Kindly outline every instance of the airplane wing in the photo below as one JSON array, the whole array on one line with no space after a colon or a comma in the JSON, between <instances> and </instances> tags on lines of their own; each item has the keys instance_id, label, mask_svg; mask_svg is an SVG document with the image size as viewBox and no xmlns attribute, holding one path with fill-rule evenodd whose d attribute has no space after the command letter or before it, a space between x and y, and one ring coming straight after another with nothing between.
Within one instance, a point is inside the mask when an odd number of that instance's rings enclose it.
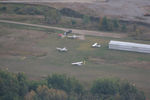
<instances>
[{"instance_id":1,"label":"airplane wing","mask_svg":"<svg viewBox=\"0 0 150 100\"><path fill-rule=\"evenodd\" d=\"M74 65L81 66L83 62L76 62L74 63L71 64Z\"/></svg>"},{"instance_id":2,"label":"airplane wing","mask_svg":"<svg viewBox=\"0 0 150 100\"><path fill-rule=\"evenodd\" d=\"M95 47L97 44L98 43L95 43L91 46Z\"/></svg>"},{"instance_id":3,"label":"airplane wing","mask_svg":"<svg viewBox=\"0 0 150 100\"><path fill-rule=\"evenodd\" d=\"M62 48L57 48L55 49L60 50Z\"/></svg>"}]
</instances>

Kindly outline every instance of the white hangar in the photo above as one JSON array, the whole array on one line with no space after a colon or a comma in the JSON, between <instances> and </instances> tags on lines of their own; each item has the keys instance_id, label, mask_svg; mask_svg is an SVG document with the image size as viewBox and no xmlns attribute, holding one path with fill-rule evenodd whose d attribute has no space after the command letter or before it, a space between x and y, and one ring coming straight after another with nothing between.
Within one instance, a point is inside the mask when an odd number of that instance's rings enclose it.
<instances>
[{"instance_id":1,"label":"white hangar","mask_svg":"<svg viewBox=\"0 0 150 100\"><path fill-rule=\"evenodd\" d=\"M150 53L150 45L146 44L142 44L129 42L115 41L111 40L109 43L109 49L122 50L127 51L131 51L145 53Z\"/></svg>"}]
</instances>

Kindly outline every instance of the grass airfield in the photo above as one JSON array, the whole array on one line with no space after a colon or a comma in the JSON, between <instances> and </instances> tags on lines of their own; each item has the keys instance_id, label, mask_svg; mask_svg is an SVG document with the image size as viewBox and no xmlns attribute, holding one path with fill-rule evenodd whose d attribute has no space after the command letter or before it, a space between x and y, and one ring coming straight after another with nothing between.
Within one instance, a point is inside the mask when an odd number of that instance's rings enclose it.
<instances>
[{"instance_id":1,"label":"grass airfield","mask_svg":"<svg viewBox=\"0 0 150 100\"><path fill-rule=\"evenodd\" d=\"M83 83L88 81L90 82L98 78L105 77L115 77L128 80L133 83L139 88L146 92L147 97L150 92L150 77L149 79L150 73L150 54L147 54L131 52L111 50L108 49L108 44L110 40L117 40L137 42L150 44L150 41L143 41L133 40L129 38L125 38L119 39L102 37L86 36L84 40L76 39L59 38L58 35L59 33L63 33L63 31L33 27L24 26L22 25L8 24L0 23L0 62L0 69L7 69L12 72L24 72L28 75L30 79L38 79L46 76L53 73L66 74L69 76L74 76L78 79L82 81ZM86 58L87 60L83 66L72 66L71 63L74 62L82 61ZM68 52L58 52L55 47L66 47L68 50ZM102 45L101 48L91 48L91 45L96 42Z\"/></svg>"}]
</instances>

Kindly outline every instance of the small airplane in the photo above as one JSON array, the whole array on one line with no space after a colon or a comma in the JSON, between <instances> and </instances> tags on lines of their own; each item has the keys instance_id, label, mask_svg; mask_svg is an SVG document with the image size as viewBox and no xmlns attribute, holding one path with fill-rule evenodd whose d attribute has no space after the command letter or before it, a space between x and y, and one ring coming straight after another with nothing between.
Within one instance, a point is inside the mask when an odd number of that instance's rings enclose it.
<instances>
[{"instance_id":1,"label":"small airplane","mask_svg":"<svg viewBox=\"0 0 150 100\"><path fill-rule=\"evenodd\" d=\"M58 51L65 52L69 50L65 48L67 47L61 48L57 48L59 47L56 48Z\"/></svg>"},{"instance_id":2,"label":"small airplane","mask_svg":"<svg viewBox=\"0 0 150 100\"><path fill-rule=\"evenodd\" d=\"M71 36L67 36L68 38L75 39L80 37L82 36L73 35Z\"/></svg>"},{"instance_id":3,"label":"small airplane","mask_svg":"<svg viewBox=\"0 0 150 100\"><path fill-rule=\"evenodd\" d=\"M101 45L97 43L95 43L91 46L93 47L97 47L97 48L101 47Z\"/></svg>"},{"instance_id":4,"label":"small airplane","mask_svg":"<svg viewBox=\"0 0 150 100\"><path fill-rule=\"evenodd\" d=\"M81 62L77 62L71 64L73 65L80 66L84 64L84 62L82 61Z\"/></svg>"}]
</instances>

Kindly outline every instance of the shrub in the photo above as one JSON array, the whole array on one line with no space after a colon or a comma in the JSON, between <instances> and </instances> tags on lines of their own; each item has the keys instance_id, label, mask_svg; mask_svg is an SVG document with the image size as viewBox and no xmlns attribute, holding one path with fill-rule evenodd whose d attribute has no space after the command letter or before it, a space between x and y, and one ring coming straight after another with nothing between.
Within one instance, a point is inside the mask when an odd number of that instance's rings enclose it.
<instances>
[{"instance_id":1,"label":"shrub","mask_svg":"<svg viewBox=\"0 0 150 100\"><path fill-rule=\"evenodd\" d=\"M93 84L91 90L91 91L93 94L104 95L115 95L119 90L119 84L117 79L98 79L100 80L96 80Z\"/></svg>"},{"instance_id":2,"label":"shrub","mask_svg":"<svg viewBox=\"0 0 150 100\"><path fill-rule=\"evenodd\" d=\"M83 16L83 14L80 14L80 13L68 8L64 8L60 10L60 12L61 14L66 16L78 18L82 18Z\"/></svg>"},{"instance_id":3,"label":"shrub","mask_svg":"<svg viewBox=\"0 0 150 100\"><path fill-rule=\"evenodd\" d=\"M7 9L7 7L3 6L5 7L1 7L0 10L2 11L6 11Z\"/></svg>"}]
</instances>

